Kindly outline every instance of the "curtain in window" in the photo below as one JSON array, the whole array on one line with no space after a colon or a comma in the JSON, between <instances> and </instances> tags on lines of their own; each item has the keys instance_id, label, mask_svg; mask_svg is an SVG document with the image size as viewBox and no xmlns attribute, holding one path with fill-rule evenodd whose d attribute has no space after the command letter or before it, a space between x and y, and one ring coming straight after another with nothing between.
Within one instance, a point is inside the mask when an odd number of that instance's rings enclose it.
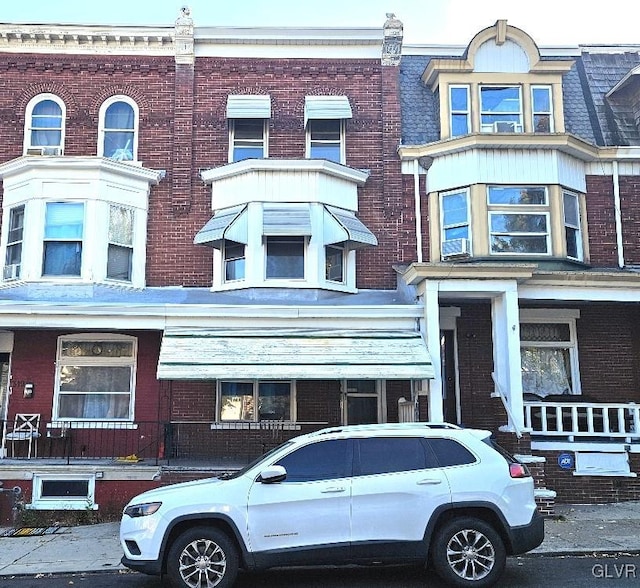
<instances>
[{"instance_id":1,"label":"curtain in window","mask_svg":"<svg viewBox=\"0 0 640 588\"><path fill-rule=\"evenodd\" d=\"M554 394L568 394L572 393L570 362L568 349L559 349L532 347L522 347L521 352L522 376L523 392L535 394L542 397Z\"/></svg>"},{"instance_id":2,"label":"curtain in window","mask_svg":"<svg viewBox=\"0 0 640 588\"><path fill-rule=\"evenodd\" d=\"M57 103L51 100L44 100L35 105L32 112L31 125L32 129L31 134L31 146L39 147L54 146L61 146L62 129L62 109Z\"/></svg>"}]
</instances>

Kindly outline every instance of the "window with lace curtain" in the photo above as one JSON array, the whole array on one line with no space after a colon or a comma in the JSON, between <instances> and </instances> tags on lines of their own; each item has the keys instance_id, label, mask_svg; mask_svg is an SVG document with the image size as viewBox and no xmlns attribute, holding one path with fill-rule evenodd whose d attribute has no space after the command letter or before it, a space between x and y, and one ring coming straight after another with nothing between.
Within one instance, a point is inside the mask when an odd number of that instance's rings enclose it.
<instances>
[{"instance_id":1,"label":"window with lace curtain","mask_svg":"<svg viewBox=\"0 0 640 588\"><path fill-rule=\"evenodd\" d=\"M579 380L577 366L577 349L575 335L575 324L573 320L566 322L521 322L520 327L522 379L523 392L534 394L541 397L564 394L580 394Z\"/></svg>"}]
</instances>

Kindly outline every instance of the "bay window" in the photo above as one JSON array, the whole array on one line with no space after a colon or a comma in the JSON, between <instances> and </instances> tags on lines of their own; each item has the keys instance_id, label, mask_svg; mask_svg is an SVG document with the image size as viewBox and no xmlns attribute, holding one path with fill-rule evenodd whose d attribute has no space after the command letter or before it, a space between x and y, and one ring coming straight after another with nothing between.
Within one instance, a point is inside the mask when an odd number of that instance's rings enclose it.
<instances>
[{"instance_id":1,"label":"bay window","mask_svg":"<svg viewBox=\"0 0 640 588\"><path fill-rule=\"evenodd\" d=\"M9 218L9 227L5 260L5 265L3 275L3 279L7 280L20 278L21 273L22 249L24 234L24 215L25 207L23 205L11 208Z\"/></svg>"},{"instance_id":2,"label":"bay window","mask_svg":"<svg viewBox=\"0 0 640 588\"><path fill-rule=\"evenodd\" d=\"M345 247L338 245L330 245L325 247L325 277L327 281L339 283L344 283L345 279Z\"/></svg>"},{"instance_id":3,"label":"bay window","mask_svg":"<svg viewBox=\"0 0 640 588\"><path fill-rule=\"evenodd\" d=\"M245 245L241 243L237 243L232 241L225 241L223 245L224 271L224 282L243 280L245 277Z\"/></svg>"},{"instance_id":4,"label":"bay window","mask_svg":"<svg viewBox=\"0 0 640 588\"><path fill-rule=\"evenodd\" d=\"M133 394L136 351L136 340L130 337L107 337L99 335L91 336L60 337L58 347L56 387L54 414L54 419L65 420L131 420L133 416L132 398Z\"/></svg>"},{"instance_id":5,"label":"bay window","mask_svg":"<svg viewBox=\"0 0 640 588\"><path fill-rule=\"evenodd\" d=\"M451 135L452 137L468 134L471 130L470 117L470 106L469 85L462 85L460 86L449 86L450 98L450 115Z\"/></svg>"},{"instance_id":6,"label":"bay window","mask_svg":"<svg viewBox=\"0 0 640 588\"><path fill-rule=\"evenodd\" d=\"M305 276L304 272L305 256L305 247L306 239L302 236L266 236L266 279L303 279Z\"/></svg>"},{"instance_id":7,"label":"bay window","mask_svg":"<svg viewBox=\"0 0 640 588\"><path fill-rule=\"evenodd\" d=\"M565 238L566 248L568 257L581 261L583 257L580 211L580 205L578 195L570 192L563 192L563 199Z\"/></svg>"},{"instance_id":8,"label":"bay window","mask_svg":"<svg viewBox=\"0 0 640 588\"><path fill-rule=\"evenodd\" d=\"M131 282L132 270L133 246L133 233L134 211L128 208L114 205L110 205L110 212L108 240L107 278L117 280Z\"/></svg>"}]
</instances>

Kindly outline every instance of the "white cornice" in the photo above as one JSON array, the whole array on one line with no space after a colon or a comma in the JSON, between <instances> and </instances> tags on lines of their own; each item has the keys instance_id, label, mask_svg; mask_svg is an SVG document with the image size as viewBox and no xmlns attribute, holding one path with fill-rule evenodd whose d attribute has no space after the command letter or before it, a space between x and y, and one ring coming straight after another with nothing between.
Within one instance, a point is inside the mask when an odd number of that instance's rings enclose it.
<instances>
[{"instance_id":1,"label":"white cornice","mask_svg":"<svg viewBox=\"0 0 640 588\"><path fill-rule=\"evenodd\" d=\"M294 160L284 159L247 159L238 162L202 171L201 176L205 183L209 184L219 180L254 172L261 172L265 171L278 172L315 172L324 174L354 183L359 186L363 186L369 176L369 170L360 170L326 160L316 159L298 159Z\"/></svg>"}]
</instances>

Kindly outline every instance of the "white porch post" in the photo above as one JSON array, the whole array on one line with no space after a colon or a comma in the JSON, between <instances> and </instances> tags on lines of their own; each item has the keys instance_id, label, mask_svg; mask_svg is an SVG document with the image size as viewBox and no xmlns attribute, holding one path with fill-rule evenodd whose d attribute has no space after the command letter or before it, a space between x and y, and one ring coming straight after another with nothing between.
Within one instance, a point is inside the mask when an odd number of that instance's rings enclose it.
<instances>
[{"instance_id":1,"label":"white porch post","mask_svg":"<svg viewBox=\"0 0 640 588\"><path fill-rule=\"evenodd\" d=\"M509 282L505 290L492 299L492 326L494 370L497 381L506 395L506 400L510 407L509 426L510 431L521 431L524 427L524 415L521 373L519 317L517 283Z\"/></svg>"},{"instance_id":2,"label":"white porch post","mask_svg":"<svg viewBox=\"0 0 640 588\"><path fill-rule=\"evenodd\" d=\"M434 378L428 381L429 391L428 402L429 422L444 422L442 387L442 376L440 342L440 317L438 295L438 282L434 281L427 281L425 285L424 299L425 317L425 333L428 351L430 355L434 372Z\"/></svg>"}]
</instances>

